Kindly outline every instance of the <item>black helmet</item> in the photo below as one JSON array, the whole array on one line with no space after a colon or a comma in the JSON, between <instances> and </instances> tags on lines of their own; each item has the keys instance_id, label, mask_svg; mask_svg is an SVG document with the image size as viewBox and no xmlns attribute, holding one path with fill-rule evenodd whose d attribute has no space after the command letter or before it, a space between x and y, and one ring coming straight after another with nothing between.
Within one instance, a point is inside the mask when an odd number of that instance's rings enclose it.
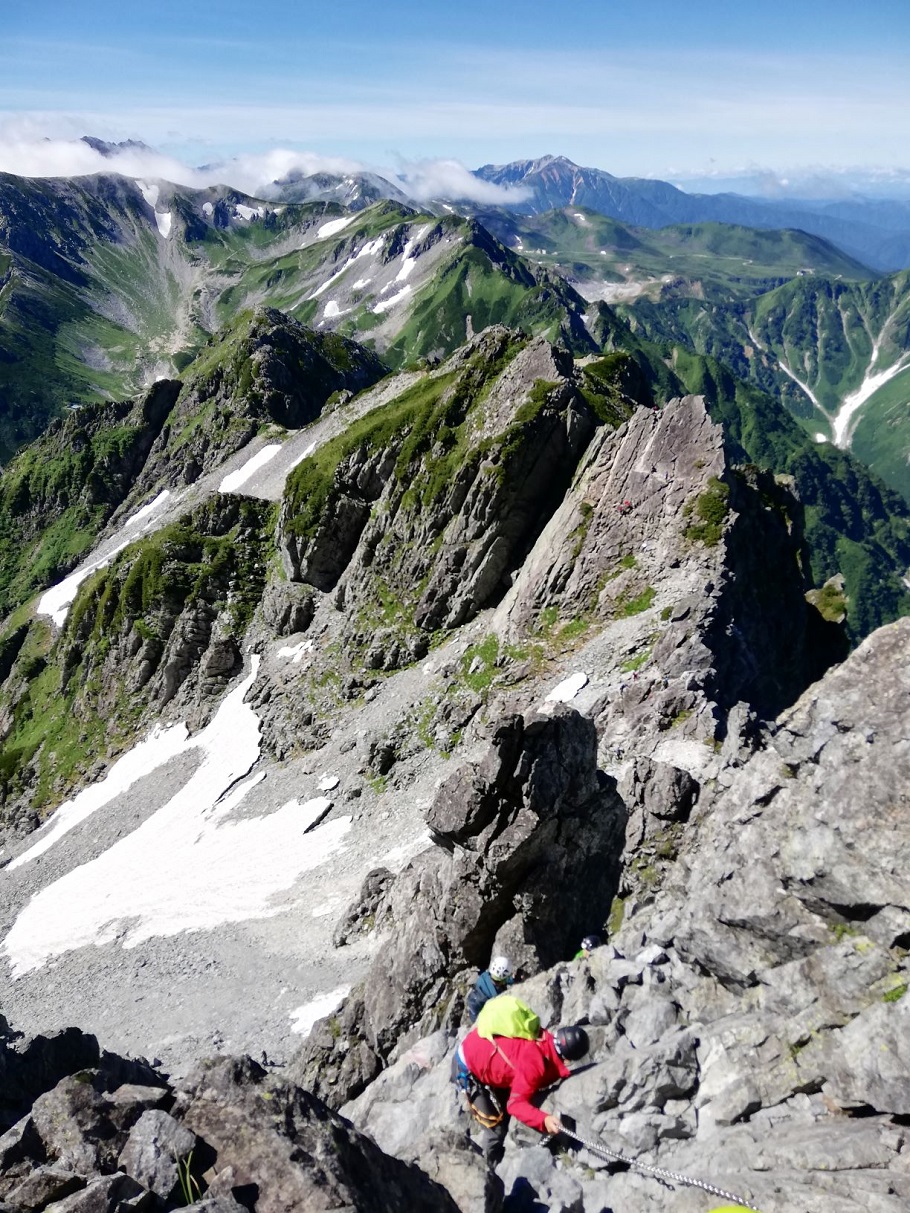
<instances>
[{"instance_id":1,"label":"black helmet","mask_svg":"<svg viewBox=\"0 0 910 1213\"><path fill-rule=\"evenodd\" d=\"M585 936L581 943L581 948L585 951L591 951L601 946L602 942L600 937L594 934Z\"/></svg>"},{"instance_id":2,"label":"black helmet","mask_svg":"<svg viewBox=\"0 0 910 1213\"><path fill-rule=\"evenodd\" d=\"M578 1026L568 1026L557 1029L554 1035L555 1048L562 1059L571 1061L578 1060L587 1054L589 1047L589 1042L587 1034L583 1028Z\"/></svg>"}]
</instances>

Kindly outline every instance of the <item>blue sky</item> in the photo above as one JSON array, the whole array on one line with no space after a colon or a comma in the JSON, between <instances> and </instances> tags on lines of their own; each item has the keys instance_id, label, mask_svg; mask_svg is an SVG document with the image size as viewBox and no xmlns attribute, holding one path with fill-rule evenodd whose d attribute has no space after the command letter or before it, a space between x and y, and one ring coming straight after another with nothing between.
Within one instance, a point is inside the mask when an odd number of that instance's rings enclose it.
<instances>
[{"instance_id":1,"label":"blue sky","mask_svg":"<svg viewBox=\"0 0 910 1213\"><path fill-rule=\"evenodd\" d=\"M0 0L0 42L4 48L0 95L0 142L47 133L141 139L189 163L282 147L350 158L379 167L441 155L473 165L557 152L621 175L677 177L758 166L783 172L804 165L910 167L910 0L766 0L747 6L728 0L666 0L512 4L342 0L220 0L157 0L140 4L129 0L31 0L26 4Z\"/></svg>"}]
</instances>

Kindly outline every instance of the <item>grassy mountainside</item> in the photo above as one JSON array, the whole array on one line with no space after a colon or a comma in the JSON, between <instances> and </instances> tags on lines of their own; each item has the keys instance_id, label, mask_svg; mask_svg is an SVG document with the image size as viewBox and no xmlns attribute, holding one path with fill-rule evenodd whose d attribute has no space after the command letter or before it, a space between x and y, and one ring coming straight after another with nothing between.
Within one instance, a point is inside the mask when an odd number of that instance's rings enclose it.
<instances>
[{"instance_id":1,"label":"grassy mountainside","mask_svg":"<svg viewBox=\"0 0 910 1213\"><path fill-rule=\"evenodd\" d=\"M102 527L130 492L176 399L180 384L174 381L160 381L136 404L90 404L53 423L41 437L24 449L0 476L0 618L38 590L60 579L92 548Z\"/></svg>"},{"instance_id":2,"label":"grassy mountainside","mask_svg":"<svg viewBox=\"0 0 910 1213\"><path fill-rule=\"evenodd\" d=\"M821 238L796 230L767 231L717 223L677 225L655 230L630 226L588 209L572 206L529 217L498 208L481 211L477 217L501 242L521 253L530 261L545 266L579 284L584 295L612 300L644 296L654 300L682 296L731 300L749 298L805 273L861 281L877 277L872 271Z\"/></svg>"},{"instance_id":3,"label":"grassy mountainside","mask_svg":"<svg viewBox=\"0 0 910 1213\"><path fill-rule=\"evenodd\" d=\"M262 592L275 510L267 503L217 496L182 519L135 543L83 584L62 636L55 636L46 618L13 618L0 638L0 673L4 677L0 709L4 740L0 771L0 802L26 791L35 807L46 807L96 762L132 742L149 712L153 715L178 694L189 674L201 663L202 689L219 691L242 664L239 644Z\"/></svg>"},{"instance_id":4,"label":"grassy mountainside","mask_svg":"<svg viewBox=\"0 0 910 1213\"><path fill-rule=\"evenodd\" d=\"M505 250L473 220L419 214L403 204L383 200L358 213L347 213L335 203L274 204L221 187L197 191L115 177L38 181L0 175L0 460L36 435L68 405L128 396L156 378L181 372L213 333L242 313L262 306L276 306L303 322L365 340L394 367L426 355L444 356L489 323L521 324L562 338L581 352L594 348L581 320L585 302L563 282Z\"/></svg>"},{"instance_id":5,"label":"grassy mountainside","mask_svg":"<svg viewBox=\"0 0 910 1213\"><path fill-rule=\"evenodd\" d=\"M211 297L265 249L299 242L325 215L325 204L294 208L269 208L231 190L182 191L162 183L140 183L114 176L64 180L26 180L0 174L0 460L41 431L66 405L129 396L156 378L179 371L212 330Z\"/></svg>"},{"instance_id":6,"label":"grassy mountainside","mask_svg":"<svg viewBox=\"0 0 910 1213\"><path fill-rule=\"evenodd\" d=\"M696 350L726 364L735 374L778 397L813 437L854 451L893 488L910 500L910 408L910 273L904 272L874 281L848 282L804 276L746 301L731 304L718 301L667 300L656 303L642 298L625 311L633 330L661 342L684 342Z\"/></svg>"}]
</instances>

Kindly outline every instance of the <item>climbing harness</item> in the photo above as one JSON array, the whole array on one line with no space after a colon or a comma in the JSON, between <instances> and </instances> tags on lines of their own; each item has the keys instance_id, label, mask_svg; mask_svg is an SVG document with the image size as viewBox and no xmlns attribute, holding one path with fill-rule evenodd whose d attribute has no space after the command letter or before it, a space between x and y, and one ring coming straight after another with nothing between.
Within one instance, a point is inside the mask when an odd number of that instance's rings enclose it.
<instances>
[{"instance_id":1,"label":"climbing harness","mask_svg":"<svg viewBox=\"0 0 910 1213\"><path fill-rule=\"evenodd\" d=\"M463 1092L468 1109L474 1120L484 1129L494 1129L503 1122L505 1112L492 1090L478 1080L469 1070L460 1050L456 1054L456 1059L453 1077L457 1087ZM484 1112L475 1102L481 1095L485 1096L493 1110Z\"/></svg>"},{"instance_id":2,"label":"climbing harness","mask_svg":"<svg viewBox=\"0 0 910 1213\"><path fill-rule=\"evenodd\" d=\"M474 1120L484 1129L493 1129L501 1124L506 1114L490 1088L478 1085L479 1089L473 1092L474 1097L482 1093L488 1098L495 1111L487 1113L482 1110L472 1101L472 1093L465 1091L465 1096L468 1108Z\"/></svg>"},{"instance_id":3,"label":"climbing harness","mask_svg":"<svg viewBox=\"0 0 910 1213\"><path fill-rule=\"evenodd\" d=\"M600 1143L595 1143L581 1137L564 1126L560 1132L592 1152L610 1161L620 1162L632 1168L679 1185L696 1187L746 1209L757 1210L757 1206L750 1203L743 1197L704 1181L679 1173L631 1159L606 1147Z\"/></svg>"}]
</instances>

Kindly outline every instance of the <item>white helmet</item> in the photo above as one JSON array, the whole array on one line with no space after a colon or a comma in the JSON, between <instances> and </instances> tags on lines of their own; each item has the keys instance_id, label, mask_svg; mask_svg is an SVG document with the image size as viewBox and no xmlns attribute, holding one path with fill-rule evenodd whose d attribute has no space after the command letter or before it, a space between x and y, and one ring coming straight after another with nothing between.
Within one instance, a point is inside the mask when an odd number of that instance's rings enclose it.
<instances>
[{"instance_id":1,"label":"white helmet","mask_svg":"<svg viewBox=\"0 0 910 1213\"><path fill-rule=\"evenodd\" d=\"M512 967L509 959L503 956L497 956L492 959L489 968L489 973L494 980L501 982L507 981L512 975Z\"/></svg>"}]
</instances>

